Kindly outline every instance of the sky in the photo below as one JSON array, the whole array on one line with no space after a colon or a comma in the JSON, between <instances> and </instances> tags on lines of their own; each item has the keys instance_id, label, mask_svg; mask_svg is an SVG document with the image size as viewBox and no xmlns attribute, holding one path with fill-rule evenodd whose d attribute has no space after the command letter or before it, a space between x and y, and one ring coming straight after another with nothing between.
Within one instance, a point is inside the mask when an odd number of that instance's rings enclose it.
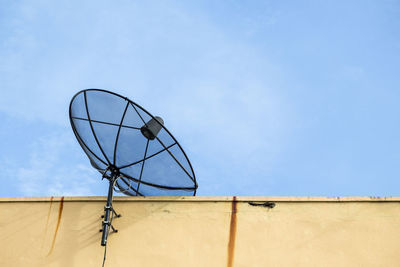
<instances>
[{"instance_id":1,"label":"sky","mask_svg":"<svg viewBox=\"0 0 400 267\"><path fill-rule=\"evenodd\" d=\"M92 167L74 137L68 118L69 102L75 93L86 88L102 88L124 95L164 119L165 125L180 143L191 161L199 185L198 196L400 196L400 1L391 0L301 1L100 1L22 1L0 0L0 170L0 196L71 196L106 195L108 185Z\"/></svg>"}]
</instances>

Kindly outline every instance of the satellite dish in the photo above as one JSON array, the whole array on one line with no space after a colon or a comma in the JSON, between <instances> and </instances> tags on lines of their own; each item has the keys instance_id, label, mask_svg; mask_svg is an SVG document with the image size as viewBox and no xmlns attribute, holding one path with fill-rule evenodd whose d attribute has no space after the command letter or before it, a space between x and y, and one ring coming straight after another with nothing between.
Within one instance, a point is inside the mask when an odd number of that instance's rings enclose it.
<instances>
[{"instance_id":1,"label":"satellite dish","mask_svg":"<svg viewBox=\"0 0 400 267\"><path fill-rule=\"evenodd\" d=\"M74 133L80 145L88 157L92 166L100 172L103 178L109 179L109 189L103 224L101 245L105 247L110 229L116 231L112 225L113 216L117 214L112 206L113 190L132 196L194 196L198 187L193 169L189 160L178 142L167 129L162 118L152 115L142 107L127 98L115 93L100 89L86 89L79 92L72 98L69 109L70 122Z\"/></svg>"}]
</instances>

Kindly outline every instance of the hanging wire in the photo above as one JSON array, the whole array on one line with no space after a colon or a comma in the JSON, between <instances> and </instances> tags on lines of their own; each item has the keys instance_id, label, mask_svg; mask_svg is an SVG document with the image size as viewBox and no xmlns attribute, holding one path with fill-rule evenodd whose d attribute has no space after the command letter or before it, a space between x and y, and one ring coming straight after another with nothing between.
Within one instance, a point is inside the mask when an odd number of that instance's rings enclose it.
<instances>
[{"instance_id":1,"label":"hanging wire","mask_svg":"<svg viewBox=\"0 0 400 267\"><path fill-rule=\"evenodd\" d=\"M105 246L104 252L104 256L102 266L103 267L105 266L106 257L107 243Z\"/></svg>"},{"instance_id":2,"label":"hanging wire","mask_svg":"<svg viewBox=\"0 0 400 267\"><path fill-rule=\"evenodd\" d=\"M118 188L114 188L114 191L118 193L122 193L126 194L126 192L130 191L128 190L132 188L132 181L133 180L129 179L129 184L127 189L121 190L120 188L116 189ZM121 178L121 177L120 175L117 179Z\"/></svg>"}]
</instances>

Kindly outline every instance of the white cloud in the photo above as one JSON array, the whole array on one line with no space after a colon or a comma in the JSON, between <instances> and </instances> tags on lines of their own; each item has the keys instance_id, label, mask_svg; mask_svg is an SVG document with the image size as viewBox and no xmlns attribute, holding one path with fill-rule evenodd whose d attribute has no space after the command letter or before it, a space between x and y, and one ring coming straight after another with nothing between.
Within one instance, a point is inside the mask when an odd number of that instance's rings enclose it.
<instances>
[{"instance_id":1,"label":"white cloud","mask_svg":"<svg viewBox=\"0 0 400 267\"><path fill-rule=\"evenodd\" d=\"M92 195L97 193L96 190L97 185L100 181L100 174L90 167L88 161L80 163L74 157L79 156L73 135L69 133L62 133L58 132L37 140L32 146L28 162L17 168L15 174L18 181L18 186L21 193L26 196L72 195Z\"/></svg>"}]
</instances>

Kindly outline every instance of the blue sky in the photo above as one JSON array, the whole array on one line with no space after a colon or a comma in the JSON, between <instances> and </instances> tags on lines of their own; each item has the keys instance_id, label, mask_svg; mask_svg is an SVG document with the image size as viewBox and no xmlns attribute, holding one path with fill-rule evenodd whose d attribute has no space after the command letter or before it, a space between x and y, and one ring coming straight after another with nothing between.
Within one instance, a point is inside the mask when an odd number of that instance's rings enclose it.
<instances>
[{"instance_id":1,"label":"blue sky","mask_svg":"<svg viewBox=\"0 0 400 267\"><path fill-rule=\"evenodd\" d=\"M73 135L68 118L68 103L76 92L85 88L104 88L126 96L164 119L166 127L174 134L190 158L199 183L198 195L325 196L400 196L400 1L393 1L97 1L0 1L0 140L1 196L105 195L107 185L92 168Z\"/></svg>"}]
</instances>

